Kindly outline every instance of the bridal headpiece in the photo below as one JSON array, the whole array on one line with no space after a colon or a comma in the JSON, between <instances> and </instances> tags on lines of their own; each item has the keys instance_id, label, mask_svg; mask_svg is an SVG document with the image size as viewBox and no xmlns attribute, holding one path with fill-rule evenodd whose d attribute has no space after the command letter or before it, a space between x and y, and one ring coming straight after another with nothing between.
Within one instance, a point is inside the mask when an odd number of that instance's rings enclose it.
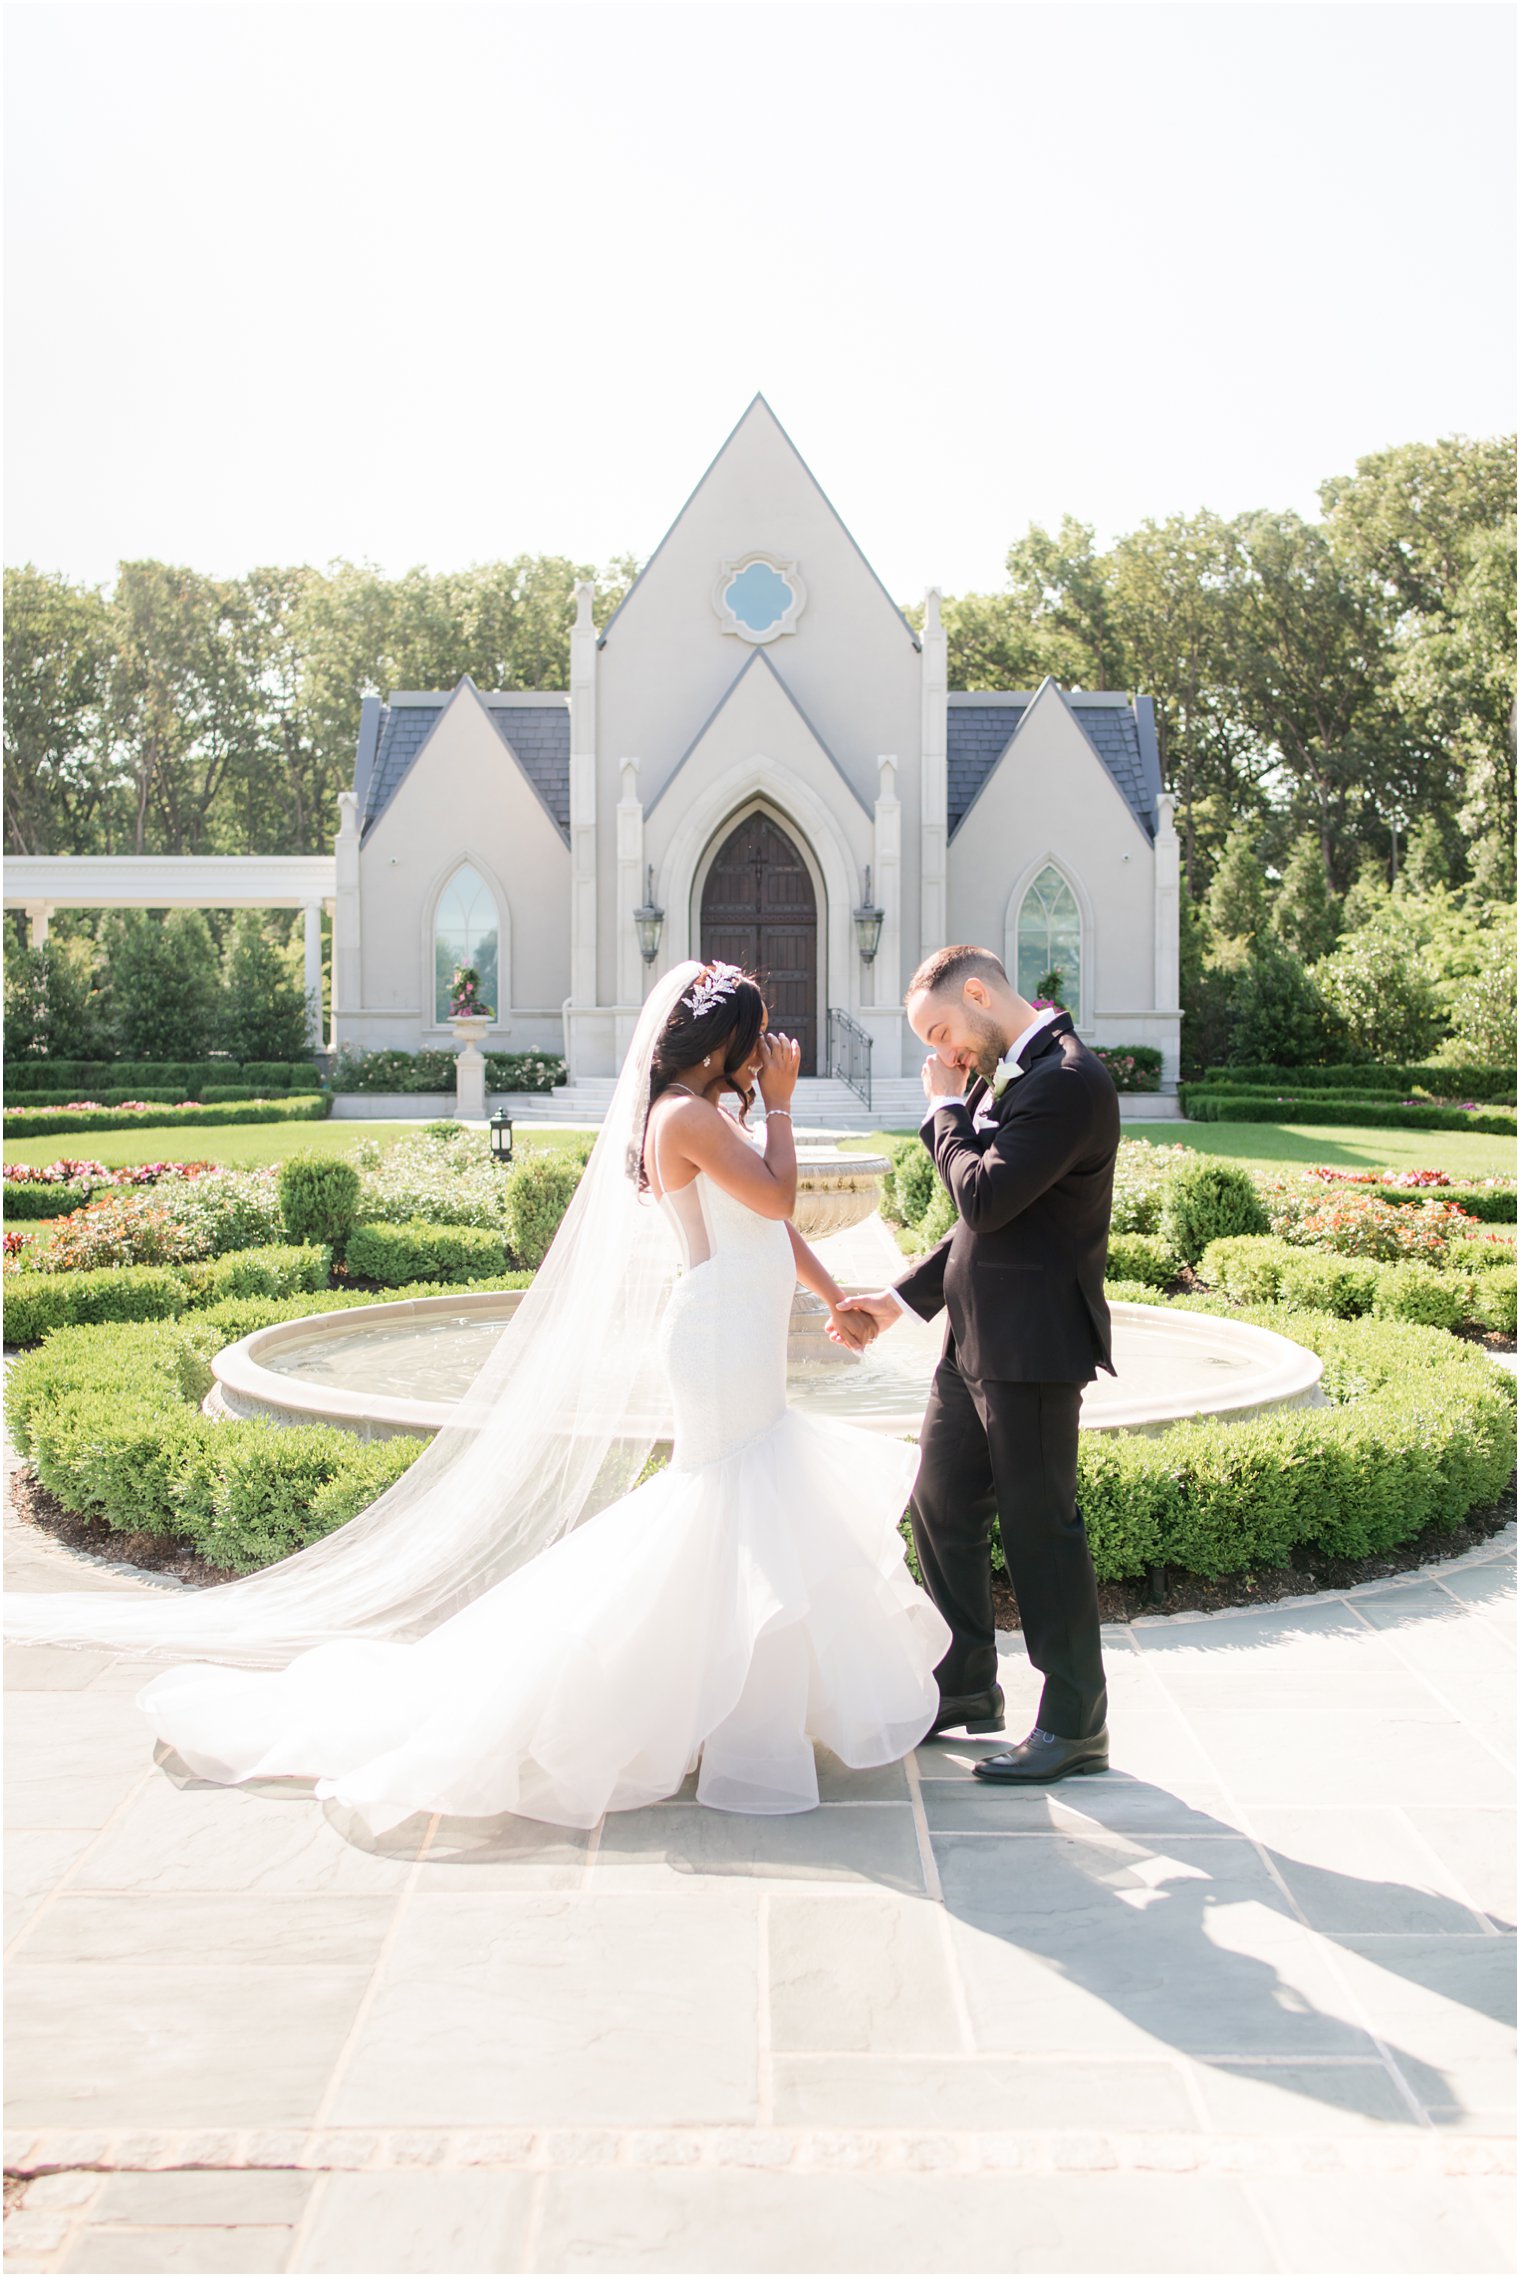
<instances>
[{"instance_id":1,"label":"bridal headpiece","mask_svg":"<svg viewBox=\"0 0 1520 2277\"><path fill-rule=\"evenodd\" d=\"M699 978L692 992L681 1000L695 1015L700 1016L711 1010L717 1002L733 993L745 976L741 968L716 959L705 973Z\"/></svg>"}]
</instances>

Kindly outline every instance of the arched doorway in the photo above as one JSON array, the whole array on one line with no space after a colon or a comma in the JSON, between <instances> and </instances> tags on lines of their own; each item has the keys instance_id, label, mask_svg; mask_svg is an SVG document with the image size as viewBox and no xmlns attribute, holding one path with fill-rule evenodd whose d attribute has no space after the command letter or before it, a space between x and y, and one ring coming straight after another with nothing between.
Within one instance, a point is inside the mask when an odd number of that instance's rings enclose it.
<instances>
[{"instance_id":1,"label":"arched doorway","mask_svg":"<svg viewBox=\"0 0 1520 2277\"><path fill-rule=\"evenodd\" d=\"M818 1068L818 910L811 869L797 844L770 815L756 810L743 818L721 844L707 873L701 899L700 954L705 962L719 957L755 972L764 990L773 1025L799 1039L803 1074L813 1074Z\"/></svg>"}]
</instances>

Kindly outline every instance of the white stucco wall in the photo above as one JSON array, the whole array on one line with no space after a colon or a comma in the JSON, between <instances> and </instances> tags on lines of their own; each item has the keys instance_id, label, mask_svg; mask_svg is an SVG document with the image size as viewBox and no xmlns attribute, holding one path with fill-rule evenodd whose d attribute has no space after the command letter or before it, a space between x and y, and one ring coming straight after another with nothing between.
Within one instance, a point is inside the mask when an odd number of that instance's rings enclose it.
<instances>
[{"instance_id":1,"label":"white stucco wall","mask_svg":"<svg viewBox=\"0 0 1520 2277\"><path fill-rule=\"evenodd\" d=\"M897 756L901 798L917 809L922 664L914 638L769 409L757 398L683 511L608 632L598 656L597 714L600 911L598 993L611 1002L616 973L613 928L626 920L615 907L615 825L620 759L637 756L645 809L653 808L671 774L754 653L750 643L722 630L711 599L721 563L758 549L797 564L808 594L797 628L766 644L765 651L868 813L876 796L879 753ZM901 890L914 906L905 937L916 942L917 847L905 845ZM699 787L688 764L670 795L680 805Z\"/></svg>"},{"instance_id":2,"label":"white stucco wall","mask_svg":"<svg viewBox=\"0 0 1520 2277\"><path fill-rule=\"evenodd\" d=\"M362 1048L431 1048L452 1043L448 1029L433 1018L433 922L438 896L460 862L468 860L489 886L498 907L501 986L497 1025L486 1040L488 1050L562 1050L561 1008L569 986L568 902L569 853L562 835L477 698L466 688L457 692L360 851L361 942L360 1007L340 1013L340 1039Z\"/></svg>"}]
</instances>

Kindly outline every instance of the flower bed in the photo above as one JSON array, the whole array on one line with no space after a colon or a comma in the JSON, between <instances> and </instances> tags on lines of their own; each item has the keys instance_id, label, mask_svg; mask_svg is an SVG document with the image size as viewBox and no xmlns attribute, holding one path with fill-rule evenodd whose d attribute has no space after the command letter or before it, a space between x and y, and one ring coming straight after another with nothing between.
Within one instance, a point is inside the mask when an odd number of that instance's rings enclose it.
<instances>
[{"instance_id":1,"label":"flower bed","mask_svg":"<svg viewBox=\"0 0 1520 2277\"><path fill-rule=\"evenodd\" d=\"M1119 1092L1129 1094L1159 1092L1161 1085L1162 1055L1155 1047L1093 1046L1094 1054L1106 1068Z\"/></svg>"},{"instance_id":2,"label":"flower bed","mask_svg":"<svg viewBox=\"0 0 1520 2277\"><path fill-rule=\"evenodd\" d=\"M170 1105L152 1102L111 1107L85 1102L74 1108L6 1108L0 1135L9 1138L46 1137L154 1127L227 1125L326 1119L332 1107L329 1093L292 1095L284 1100L254 1098L242 1103L201 1104L194 1102Z\"/></svg>"},{"instance_id":3,"label":"flower bed","mask_svg":"<svg viewBox=\"0 0 1520 2277\"><path fill-rule=\"evenodd\" d=\"M339 1052L329 1079L329 1088L336 1093L409 1093L450 1092L456 1089L457 1054L449 1049L412 1053L397 1049L363 1053ZM485 1053L486 1086L493 1091L547 1093L567 1080L567 1066L562 1057L545 1053Z\"/></svg>"},{"instance_id":4,"label":"flower bed","mask_svg":"<svg viewBox=\"0 0 1520 2277\"><path fill-rule=\"evenodd\" d=\"M1079 1489L1096 1568L1103 1580L1141 1575L1156 1564L1214 1577L1256 1565L1283 1566L1301 1545L1339 1556L1363 1556L1409 1539L1433 1523L1451 1527L1501 1493L1513 1467L1514 1385L1478 1351L1431 1329L1303 1312L1288 1331L1322 1356L1328 1406L1234 1423L1182 1423L1156 1435L1084 1434ZM178 1536L222 1568L254 1570L327 1533L367 1504L422 1451L416 1439L363 1443L335 1428L210 1420L200 1412L214 1351L268 1323L365 1299L303 1295L280 1300L225 1300L179 1318L127 1325L61 1328L14 1367L8 1402L14 1434L45 1488L69 1511L100 1518L119 1531ZM1285 1317L1276 1309L1246 1316L1281 1331ZM1222 1300L1192 1301L1185 1310L1234 1310Z\"/></svg>"}]
</instances>

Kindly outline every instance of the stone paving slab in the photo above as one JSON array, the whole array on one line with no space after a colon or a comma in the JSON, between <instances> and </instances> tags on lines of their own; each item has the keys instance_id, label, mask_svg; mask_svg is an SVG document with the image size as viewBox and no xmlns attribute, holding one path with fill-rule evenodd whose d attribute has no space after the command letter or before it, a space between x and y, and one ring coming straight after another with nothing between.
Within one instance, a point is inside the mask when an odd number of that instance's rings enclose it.
<instances>
[{"instance_id":1,"label":"stone paving slab","mask_svg":"<svg viewBox=\"0 0 1520 2277\"><path fill-rule=\"evenodd\" d=\"M1047 1792L987 1792L970 1773L994 1742L941 1739L887 1772L855 1776L823 1758L817 1813L744 1821L677 1800L579 1834L530 1824L418 1821L371 1845L300 1790L223 1791L156 1762L132 1697L147 1671L109 1656L26 1648L8 1660L14 1826L7 1868L9 2170L35 2178L6 2232L14 2271L809 2269L1472 2271L1510 2269L1513 2078L1513 1539L1389 1584L1206 1618L1151 1617L1109 1630L1116 1770ZM1035 1689L1018 1638L1002 1640L1014 1726ZM76 1561L32 1537L23 1579L57 1586Z\"/></svg>"}]
</instances>

